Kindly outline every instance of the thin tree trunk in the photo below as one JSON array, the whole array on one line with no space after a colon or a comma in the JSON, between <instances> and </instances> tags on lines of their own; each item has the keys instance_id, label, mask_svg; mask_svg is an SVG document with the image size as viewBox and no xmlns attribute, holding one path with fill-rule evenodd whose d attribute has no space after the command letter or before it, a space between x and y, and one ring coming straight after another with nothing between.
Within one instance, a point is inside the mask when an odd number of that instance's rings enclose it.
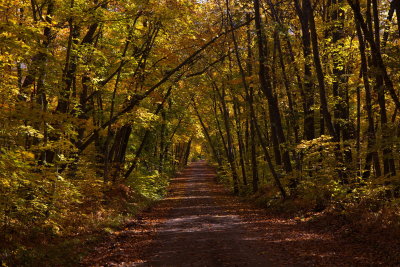
<instances>
[{"instance_id":1,"label":"thin tree trunk","mask_svg":"<svg viewBox=\"0 0 400 267\"><path fill-rule=\"evenodd\" d=\"M222 161L217 152L214 142L213 142L209 133L209 131L204 122L198 111L197 106L197 105L193 99L192 104L193 102L193 107L201 125L203 129L203 131L205 135L214 157L214 158L217 162L220 169L222 168Z\"/></svg>"},{"instance_id":2,"label":"thin tree trunk","mask_svg":"<svg viewBox=\"0 0 400 267\"><path fill-rule=\"evenodd\" d=\"M225 90L223 85L220 92L215 82L213 82L213 86L220 99L225 128L227 143L227 157L232 174L233 186L234 195L239 193L239 187L237 170L234 151L232 136L230 126L229 112L226 104L225 97Z\"/></svg>"},{"instance_id":3,"label":"thin tree trunk","mask_svg":"<svg viewBox=\"0 0 400 267\"><path fill-rule=\"evenodd\" d=\"M302 88L304 96L303 108L304 116L304 138L307 140L311 140L315 138L315 125L314 112L312 108L314 104L314 93L311 74L311 39L309 23L310 17L310 10L306 8L305 0L302 1L302 8L297 0L295 0L295 5L298 16L301 23L302 35L303 52L304 64L304 80Z\"/></svg>"},{"instance_id":4,"label":"thin tree trunk","mask_svg":"<svg viewBox=\"0 0 400 267\"><path fill-rule=\"evenodd\" d=\"M293 127L294 135L294 139L295 143L299 143L300 140L298 131L299 129L298 123L296 117L296 113L294 105L293 100L291 89L290 82L288 78L285 63L283 57L282 49L279 35L278 33L275 37L277 44L278 51L279 55L279 61L286 91L286 95L288 100L288 104L290 115L290 126Z\"/></svg>"},{"instance_id":5,"label":"thin tree trunk","mask_svg":"<svg viewBox=\"0 0 400 267\"><path fill-rule=\"evenodd\" d=\"M269 111L269 116L271 123L271 132L272 136L276 136L278 142L278 146L286 144L286 139L284 135L277 99L273 94L269 74L268 67L266 63L265 49L264 44L266 44L262 29L262 23L260 13L260 7L259 0L254 0L255 19L256 33L258 46L259 58L259 77L261 85L261 88L266 97L268 101ZM284 149L282 157L285 170L288 173L292 171L292 168L289 154L286 148ZM275 142L276 147L276 139L273 138L273 142Z\"/></svg>"},{"instance_id":6,"label":"thin tree trunk","mask_svg":"<svg viewBox=\"0 0 400 267\"><path fill-rule=\"evenodd\" d=\"M365 108L367 112L367 119L368 123L367 130L367 153L365 165L363 175L362 173L363 178L367 178L370 176L371 162L374 162L375 171L377 176L381 176L381 170L379 160L379 155L375 149L376 143L376 137L374 124L374 120L372 108L372 101L371 92L368 73L367 59L365 51L365 44L364 39L362 35L361 29L359 25L358 20L355 20L357 34L359 42L359 46L361 61L361 70L364 84L365 92Z\"/></svg>"},{"instance_id":7,"label":"thin tree trunk","mask_svg":"<svg viewBox=\"0 0 400 267\"><path fill-rule=\"evenodd\" d=\"M319 86L320 100L322 111L324 118L329 134L333 137L335 141L338 141L338 137L335 132L333 124L331 115L329 111L326 93L324 75L321 63L319 50L318 43L318 38L315 25L314 17L312 9L310 0L304 0L304 9L308 11L310 15L309 17L311 37L312 46L314 63L317 75L318 81Z\"/></svg>"}]
</instances>

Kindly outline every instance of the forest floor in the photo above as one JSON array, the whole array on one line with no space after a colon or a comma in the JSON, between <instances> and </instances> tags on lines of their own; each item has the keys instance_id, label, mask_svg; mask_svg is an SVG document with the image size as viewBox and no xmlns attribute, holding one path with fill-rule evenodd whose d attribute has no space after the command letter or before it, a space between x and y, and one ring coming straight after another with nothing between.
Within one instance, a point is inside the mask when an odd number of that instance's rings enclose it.
<instances>
[{"instance_id":1,"label":"forest floor","mask_svg":"<svg viewBox=\"0 0 400 267\"><path fill-rule=\"evenodd\" d=\"M264 209L257 208L231 195L223 186L216 183L214 170L204 162L194 162L171 181L168 197L127 224L124 229L116 232L99 246L82 263L89 266L379 266L400 266L400 262L395 252L382 249L374 239L356 239L351 236L345 236L329 229L329 224L315 225L271 214Z\"/></svg>"}]
</instances>

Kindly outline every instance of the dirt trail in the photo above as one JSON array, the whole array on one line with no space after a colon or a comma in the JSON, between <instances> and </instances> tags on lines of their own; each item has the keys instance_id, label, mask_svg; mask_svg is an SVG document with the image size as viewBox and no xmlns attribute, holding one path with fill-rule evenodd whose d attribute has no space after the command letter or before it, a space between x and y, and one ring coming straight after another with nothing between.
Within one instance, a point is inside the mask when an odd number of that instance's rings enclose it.
<instances>
[{"instance_id":1,"label":"dirt trail","mask_svg":"<svg viewBox=\"0 0 400 267\"><path fill-rule=\"evenodd\" d=\"M192 164L172 181L169 196L153 209L131 224L126 230L119 233L96 251L87 264L99 266L376 266L380 265L389 266L385 263L385 255L371 244L361 244L342 239L326 232L316 231L298 223L293 220L281 219L267 215L265 210L257 209L242 203L227 193L220 185L216 185L214 181L215 175L210 167L204 162L197 162Z\"/></svg>"},{"instance_id":2,"label":"dirt trail","mask_svg":"<svg viewBox=\"0 0 400 267\"><path fill-rule=\"evenodd\" d=\"M214 172L202 162L192 164L182 175L174 181L179 188L169 199L176 202L170 213L166 222L159 227L155 245L151 248L147 262L142 266L260 266L268 265L268 257L252 240L243 226L243 222L238 215L226 209L218 200L222 191L213 189Z\"/></svg>"}]
</instances>

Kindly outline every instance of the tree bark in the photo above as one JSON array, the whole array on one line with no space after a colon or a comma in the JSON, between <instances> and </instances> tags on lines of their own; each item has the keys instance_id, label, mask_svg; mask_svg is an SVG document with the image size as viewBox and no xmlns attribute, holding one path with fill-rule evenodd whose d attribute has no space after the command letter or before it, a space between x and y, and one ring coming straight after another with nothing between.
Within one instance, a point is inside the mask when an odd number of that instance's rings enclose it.
<instances>
[{"instance_id":1,"label":"tree bark","mask_svg":"<svg viewBox=\"0 0 400 267\"><path fill-rule=\"evenodd\" d=\"M268 101L269 111L269 116L271 123L271 132L272 136L277 136L273 139L276 147L276 139L277 139L279 143L278 145L286 146L286 139L284 135L282 124L281 117L278 104L277 99L273 94L271 86L271 81L269 75L268 67L266 63L265 49L264 45L266 41L263 35L262 27L262 23L260 13L260 5L259 0L254 0L255 20L256 32L258 48L259 56L258 60L259 62L259 77L261 85L261 88L266 97ZM284 146L282 158L285 170L288 173L292 171L292 168L289 154L286 148Z\"/></svg>"},{"instance_id":2,"label":"tree bark","mask_svg":"<svg viewBox=\"0 0 400 267\"><path fill-rule=\"evenodd\" d=\"M318 81L319 86L320 100L322 111L328 132L334 139L336 141L338 141L338 137L335 131L333 126L331 113L330 113L327 100L324 75L320 58L320 54L318 44L318 38L316 30L313 12L310 0L304 0L304 8L310 14L309 18L311 37L312 46L314 63Z\"/></svg>"},{"instance_id":3,"label":"tree bark","mask_svg":"<svg viewBox=\"0 0 400 267\"><path fill-rule=\"evenodd\" d=\"M306 6L305 0L302 1L302 8L297 0L296 0L294 1L297 14L301 23L302 35L303 52L304 64L304 76L302 90L303 88L304 100L303 106L304 118L304 138L307 140L311 140L315 138L315 125L314 112L312 108L314 104L314 93L312 81L311 70L311 37L310 33L309 22L311 14L309 9L305 8Z\"/></svg>"}]
</instances>

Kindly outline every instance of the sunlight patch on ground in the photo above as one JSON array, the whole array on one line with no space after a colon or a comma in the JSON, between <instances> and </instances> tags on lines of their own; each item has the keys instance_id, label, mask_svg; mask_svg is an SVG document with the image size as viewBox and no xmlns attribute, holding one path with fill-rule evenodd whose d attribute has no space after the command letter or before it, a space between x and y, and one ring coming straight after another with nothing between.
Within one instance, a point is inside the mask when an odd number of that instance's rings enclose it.
<instances>
[{"instance_id":1,"label":"sunlight patch on ground","mask_svg":"<svg viewBox=\"0 0 400 267\"><path fill-rule=\"evenodd\" d=\"M186 199L210 199L213 197L209 196L173 196L165 198L165 200L176 200L183 199L181 200Z\"/></svg>"}]
</instances>

